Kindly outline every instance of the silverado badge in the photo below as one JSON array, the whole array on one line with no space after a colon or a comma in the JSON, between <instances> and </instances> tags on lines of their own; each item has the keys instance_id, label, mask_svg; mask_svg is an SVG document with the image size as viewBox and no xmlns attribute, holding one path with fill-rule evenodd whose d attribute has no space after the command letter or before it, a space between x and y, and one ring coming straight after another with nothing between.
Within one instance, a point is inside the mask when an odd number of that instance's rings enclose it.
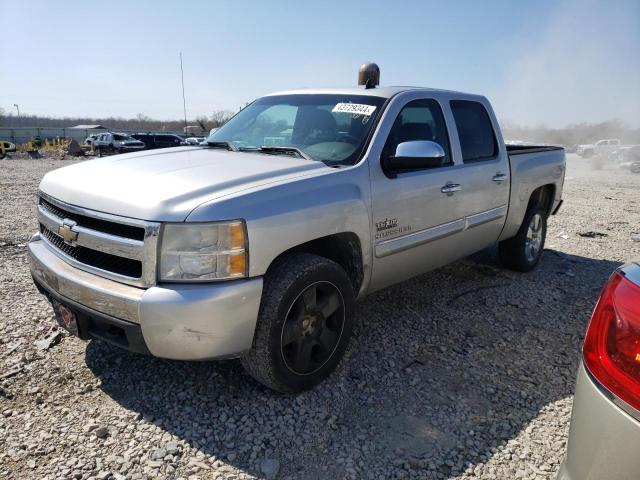
<instances>
[{"instance_id":1,"label":"silverado badge","mask_svg":"<svg viewBox=\"0 0 640 480\"><path fill-rule=\"evenodd\" d=\"M393 237L399 234L410 232L412 229L411 225L407 225L399 226L397 218L386 218L383 220L375 223L376 229L375 240L381 240L386 238Z\"/></svg>"},{"instance_id":2,"label":"silverado badge","mask_svg":"<svg viewBox=\"0 0 640 480\"><path fill-rule=\"evenodd\" d=\"M398 219L396 218L386 218L382 221L376 222L376 229L378 232L386 230L397 227L398 223Z\"/></svg>"}]
</instances>

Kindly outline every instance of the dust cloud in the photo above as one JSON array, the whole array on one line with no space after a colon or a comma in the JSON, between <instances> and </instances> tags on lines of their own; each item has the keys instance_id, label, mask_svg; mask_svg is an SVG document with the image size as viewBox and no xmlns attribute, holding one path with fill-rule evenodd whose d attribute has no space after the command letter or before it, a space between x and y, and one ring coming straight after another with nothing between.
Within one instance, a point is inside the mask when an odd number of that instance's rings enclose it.
<instances>
[{"instance_id":1,"label":"dust cloud","mask_svg":"<svg viewBox=\"0 0 640 480\"><path fill-rule=\"evenodd\" d=\"M640 27L640 2L634 1L605 2L571 0L550 6L555 10L546 24L538 18L532 19L527 28L531 33L531 41L520 47L518 59L506 68L506 88L492 93L491 98L508 140L515 140L567 145L594 143L599 139L616 138L628 145L640 143Z\"/></svg>"}]
</instances>

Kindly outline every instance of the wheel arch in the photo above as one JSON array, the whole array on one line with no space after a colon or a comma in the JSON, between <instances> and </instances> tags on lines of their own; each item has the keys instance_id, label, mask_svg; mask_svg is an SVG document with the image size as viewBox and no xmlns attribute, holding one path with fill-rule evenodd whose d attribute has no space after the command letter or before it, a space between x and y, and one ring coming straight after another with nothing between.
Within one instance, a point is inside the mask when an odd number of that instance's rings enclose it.
<instances>
[{"instance_id":1,"label":"wheel arch","mask_svg":"<svg viewBox=\"0 0 640 480\"><path fill-rule=\"evenodd\" d=\"M352 232L341 232L314 239L292 247L282 252L276 257L272 261L267 269L267 275L280 262L286 257L292 254L299 253L307 253L317 255L326 258L335 262L345 270L357 295L363 285L364 279L364 267L362 251L362 247L359 236Z\"/></svg>"},{"instance_id":2,"label":"wheel arch","mask_svg":"<svg viewBox=\"0 0 640 480\"><path fill-rule=\"evenodd\" d=\"M503 241L516 235L525 218L526 214L533 204L539 203L543 205L548 217L553 209L555 196L559 187L553 183L549 182L535 187L528 195L524 192L513 194L510 197L510 203L506 223L500 236L499 241Z\"/></svg>"},{"instance_id":3,"label":"wheel arch","mask_svg":"<svg viewBox=\"0 0 640 480\"><path fill-rule=\"evenodd\" d=\"M553 206L553 202L555 197L556 187L554 184L547 184L541 186L537 188L531 193L527 207L527 211L535 204L539 204L543 206L548 217L550 215Z\"/></svg>"}]
</instances>

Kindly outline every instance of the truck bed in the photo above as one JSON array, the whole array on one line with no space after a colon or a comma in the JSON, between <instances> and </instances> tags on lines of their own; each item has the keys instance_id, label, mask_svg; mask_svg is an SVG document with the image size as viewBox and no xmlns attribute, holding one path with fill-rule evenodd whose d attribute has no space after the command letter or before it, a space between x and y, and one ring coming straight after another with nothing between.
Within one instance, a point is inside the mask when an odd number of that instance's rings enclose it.
<instances>
[{"instance_id":1,"label":"truck bed","mask_svg":"<svg viewBox=\"0 0 640 480\"><path fill-rule=\"evenodd\" d=\"M563 147L543 145L507 145L506 146L509 159L511 178L511 186L509 208L505 225L500 240L510 238L517 233L525 214L532 191L539 186L546 185L553 185L553 200L551 212L557 207L561 197L565 168L565 152Z\"/></svg>"},{"instance_id":2,"label":"truck bed","mask_svg":"<svg viewBox=\"0 0 640 480\"><path fill-rule=\"evenodd\" d=\"M510 144L506 144L507 152L509 156L550 151L559 150L563 149L563 147L546 145L530 145Z\"/></svg>"}]
</instances>

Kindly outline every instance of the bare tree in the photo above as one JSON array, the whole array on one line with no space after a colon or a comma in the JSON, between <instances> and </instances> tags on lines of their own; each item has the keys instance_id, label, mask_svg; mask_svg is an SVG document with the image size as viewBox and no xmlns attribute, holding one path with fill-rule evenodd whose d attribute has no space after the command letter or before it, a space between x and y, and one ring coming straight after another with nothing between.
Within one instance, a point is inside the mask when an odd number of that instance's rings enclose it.
<instances>
[{"instance_id":1,"label":"bare tree","mask_svg":"<svg viewBox=\"0 0 640 480\"><path fill-rule=\"evenodd\" d=\"M207 132L212 128L210 125L210 120L205 116L198 116L200 117L196 117L195 121L196 123L200 128L203 132Z\"/></svg>"},{"instance_id":2,"label":"bare tree","mask_svg":"<svg viewBox=\"0 0 640 480\"><path fill-rule=\"evenodd\" d=\"M137 113L136 118L138 121L140 130L145 130L147 125L151 120L151 118L147 116L142 113Z\"/></svg>"},{"instance_id":3,"label":"bare tree","mask_svg":"<svg viewBox=\"0 0 640 480\"><path fill-rule=\"evenodd\" d=\"M211 128L220 127L230 119L234 114L232 111L226 110L214 110L210 118Z\"/></svg>"}]
</instances>

